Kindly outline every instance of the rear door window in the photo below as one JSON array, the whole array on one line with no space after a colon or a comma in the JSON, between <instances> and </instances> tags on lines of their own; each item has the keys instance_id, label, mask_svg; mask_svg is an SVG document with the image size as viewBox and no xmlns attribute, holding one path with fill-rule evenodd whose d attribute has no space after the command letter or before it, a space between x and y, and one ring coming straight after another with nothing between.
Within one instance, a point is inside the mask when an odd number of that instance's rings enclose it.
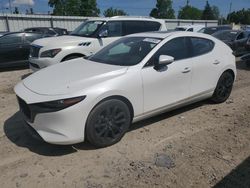
<instances>
[{"instance_id":1,"label":"rear door window","mask_svg":"<svg viewBox=\"0 0 250 188\"><path fill-rule=\"evenodd\" d=\"M212 50L214 46L214 42L210 40L202 38L194 37L190 37L192 48L192 57L193 57L205 54L211 51L212 51Z\"/></svg>"},{"instance_id":2,"label":"rear door window","mask_svg":"<svg viewBox=\"0 0 250 188\"><path fill-rule=\"evenodd\" d=\"M145 21L144 24L145 24L144 31L159 31L160 30L161 24L158 22L149 21Z\"/></svg>"},{"instance_id":3,"label":"rear door window","mask_svg":"<svg viewBox=\"0 0 250 188\"><path fill-rule=\"evenodd\" d=\"M124 23L125 35L133 34L136 33L145 32L145 25L143 21L125 21Z\"/></svg>"}]
</instances>

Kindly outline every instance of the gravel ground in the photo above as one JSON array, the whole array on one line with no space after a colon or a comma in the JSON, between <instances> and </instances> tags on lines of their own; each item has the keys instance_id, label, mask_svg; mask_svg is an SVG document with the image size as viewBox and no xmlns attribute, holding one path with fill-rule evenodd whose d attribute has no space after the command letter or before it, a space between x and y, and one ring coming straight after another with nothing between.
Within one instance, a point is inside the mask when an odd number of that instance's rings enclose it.
<instances>
[{"instance_id":1,"label":"gravel ground","mask_svg":"<svg viewBox=\"0 0 250 188\"><path fill-rule=\"evenodd\" d=\"M57 146L48 144L35 140L26 132L22 118L19 112L15 96L13 92L13 86L24 76L29 74L29 70L20 70L0 72L0 126L0 180L2 188L9 187L61 187L101 188L122 187L151 187L186 187L250 187L250 77L250 69L246 68L244 63L237 63L238 71L238 76L230 99L223 104L215 105L207 101L201 102L136 123L119 143L108 148L96 149L87 143L68 146Z\"/></svg>"}]
</instances>

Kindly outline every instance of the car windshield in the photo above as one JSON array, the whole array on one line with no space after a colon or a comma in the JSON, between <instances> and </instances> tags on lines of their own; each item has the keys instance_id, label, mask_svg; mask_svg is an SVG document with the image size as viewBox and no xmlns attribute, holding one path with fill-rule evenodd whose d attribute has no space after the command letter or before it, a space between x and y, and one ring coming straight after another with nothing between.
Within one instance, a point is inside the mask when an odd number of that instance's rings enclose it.
<instances>
[{"instance_id":1,"label":"car windshield","mask_svg":"<svg viewBox=\"0 0 250 188\"><path fill-rule=\"evenodd\" d=\"M72 31L70 35L81 36L85 37L89 37L93 36L94 33L103 25L104 21L88 21L86 22L85 22L79 26L73 31Z\"/></svg>"},{"instance_id":2,"label":"car windshield","mask_svg":"<svg viewBox=\"0 0 250 188\"><path fill-rule=\"evenodd\" d=\"M145 56L162 40L157 38L139 37L127 37L120 39L104 48L89 58L89 60L101 63L114 65L125 66L130 66L135 65L142 61L145 57Z\"/></svg>"},{"instance_id":3,"label":"car windshield","mask_svg":"<svg viewBox=\"0 0 250 188\"><path fill-rule=\"evenodd\" d=\"M214 33L213 36L221 40L234 40L236 37L238 33L237 31L221 31Z\"/></svg>"}]
</instances>

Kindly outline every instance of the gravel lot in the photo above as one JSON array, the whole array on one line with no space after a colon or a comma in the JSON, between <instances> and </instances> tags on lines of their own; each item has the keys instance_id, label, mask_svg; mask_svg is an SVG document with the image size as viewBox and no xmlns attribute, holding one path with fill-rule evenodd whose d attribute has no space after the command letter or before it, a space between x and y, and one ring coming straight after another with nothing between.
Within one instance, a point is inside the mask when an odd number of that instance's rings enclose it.
<instances>
[{"instance_id":1,"label":"gravel lot","mask_svg":"<svg viewBox=\"0 0 250 188\"><path fill-rule=\"evenodd\" d=\"M237 63L238 71L238 76L230 99L225 104L214 105L207 101L200 102L172 112L168 113L134 124L131 129L118 144L104 149L94 149L87 143L70 146L54 146L35 140L26 132L22 118L19 112L15 96L13 92L13 86L24 76L28 74L30 70L20 70L0 72L0 126L0 180L2 188L9 187L79 187L83 188L140 187L200 187L250 187L250 87L250 69L246 68L243 62Z\"/></svg>"}]
</instances>

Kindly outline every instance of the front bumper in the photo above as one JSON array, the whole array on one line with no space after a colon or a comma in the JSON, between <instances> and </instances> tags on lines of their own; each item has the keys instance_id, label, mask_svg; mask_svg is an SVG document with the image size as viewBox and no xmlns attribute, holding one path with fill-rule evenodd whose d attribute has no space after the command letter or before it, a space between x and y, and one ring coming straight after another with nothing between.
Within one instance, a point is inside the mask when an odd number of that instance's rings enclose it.
<instances>
[{"instance_id":1,"label":"front bumper","mask_svg":"<svg viewBox=\"0 0 250 188\"><path fill-rule=\"evenodd\" d=\"M29 58L29 61L30 69L35 72L39 70L55 64L56 64L57 60L55 57L53 58Z\"/></svg>"},{"instance_id":2,"label":"front bumper","mask_svg":"<svg viewBox=\"0 0 250 188\"><path fill-rule=\"evenodd\" d=\"M32 111L30 111L29 107L31 104L44 102L56 100L60 98L64 98L77 97L75 96L70 96L66 95L54 96L40 95L33 92L24 86L22 82L21 82L15 86L14 90L18 98L19 98L24 102L21 105L19 99L19 106L22 113L25 121L38 133L43 140L49 143L53 144L57 144L64 145L78 143L84 141L85 130L85 126L87 118L89 113L93 107L93 104L90 103L91 99L86 98L82 101L76 104L62 110L54 112L42 113L38 113L33 116Z\"/></svg>"},{"instance_id":3,"label":"front bumper","mask_svg":"<svg viewBox=\"0 0 250 188\"><path fill-rule=\"evenodd\" d=\"M78 143L84 141L84 134L85 124L87 117L87 113L84 117L84 111L82 111L83 101L82 102L62 110L56 112L44 113L37 114L34 119L30 119L20 103L19 102L20 110L22 113L25 120L33 130L31 135L37 135L33 132L36 131L39 136L45 141L52 144L58 144L62 145Z\"/></svg>"}]
</instances>

